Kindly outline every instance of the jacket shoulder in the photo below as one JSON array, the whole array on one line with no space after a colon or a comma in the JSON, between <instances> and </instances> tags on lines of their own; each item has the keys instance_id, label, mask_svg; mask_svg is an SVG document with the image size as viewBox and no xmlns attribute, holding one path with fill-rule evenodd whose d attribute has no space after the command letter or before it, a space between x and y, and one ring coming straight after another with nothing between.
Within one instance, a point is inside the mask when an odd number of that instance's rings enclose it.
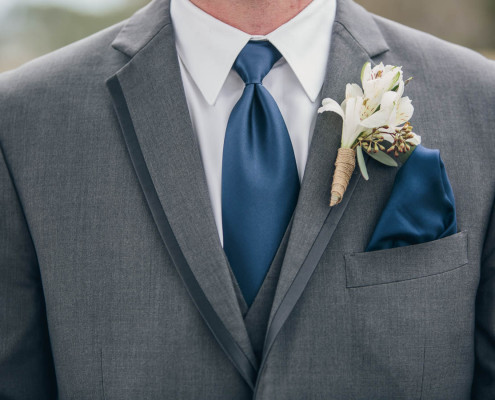
<instances>
[{"instance_id":1,"label":"jacket shoulder","mask_svg":"<svg viewBox=\"0 0 495 400\"><path fill-rule=\"evenodd\" d=\"M475 82L478 77L486 84L488 80L491 85L495 85L495 61L487 59L485 56L471 49L447 41L430 34L404 25L377 15L372 14L375 21L393 53L397 54L409 63L419 63L429 68L432 73L451 73L455 71L457 74L452 76L453 79L460 74Z\"/></svg>"},{"instance_id":2,"label":"jacket shoulder","mask_svg":"<svg viewBox=\"0 0 495 400\"><path fill-rule=\"evenodd\" d=\"M66 117L62 116L75 112L87 113L109 102L105 85L105 81L128 61L127 56L111 47L111 43L120 31L125 21L119 23L78 41L33 60L13 70L0 74L0 137L0 143L8 143L22 135L27 135L43 119L44 127Z\"/></svg>"},{"instance_id":3,"label":"jacket shoulder","mask_svg":"<svg viewBox=\"0 0 495 400\"><path fill-rule=\"evenodd\" d=\"M495 114L485 112L495 107L495 61L489 59L477 52L462 46L454 44L424 32L403 25L379 16L373 15L377 25L388 45L389 51L381 56L381 60L386 64L400 65L404 67L405 75L414 77L414 82L408 90L418 98L425 98L436 99L436 106L440 102L448 102L451 112L457 116L464 115L470 110L470 118L477 120L483 119L489 125L495 124Z\"/></svg>"},{"instance_id":4,"label":"jacket shoulder","mask_svg":"<svg viewBox=\"0 0 495 400\"><path fill-rule=\"evenodd\" d=\"M111 43L122 28L126 21L122 21L99 32L30 61L15 69L0 74L0 105L8 95L10 99L17 94L24 96L37 95L40 90L49 90L53 88L66 89L73 84L77 86L84 83L85 79L89 81L100 75L108 75L115 71L126 60L126 56L111 48Z\"/></svg>"}]
</instances>

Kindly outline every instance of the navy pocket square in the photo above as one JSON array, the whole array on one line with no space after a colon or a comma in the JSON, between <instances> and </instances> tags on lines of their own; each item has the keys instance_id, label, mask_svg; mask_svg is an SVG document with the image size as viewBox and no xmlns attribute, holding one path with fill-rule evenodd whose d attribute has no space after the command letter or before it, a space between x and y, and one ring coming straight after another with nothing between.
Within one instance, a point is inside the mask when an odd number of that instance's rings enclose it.
<instances>
[{"instance_id":1,"label":"navy pocket square","mask_svg":"<svg viewBox=\"0 0 495 400\"><path fill-rule=\"evenodd\" d=\"M442 238L457 233L457 227L454 197L439 150L426 148L419 144L397 173L391 195L380 217L365 252L371 251L418 244Z\"/></svg>"}]
</instances>

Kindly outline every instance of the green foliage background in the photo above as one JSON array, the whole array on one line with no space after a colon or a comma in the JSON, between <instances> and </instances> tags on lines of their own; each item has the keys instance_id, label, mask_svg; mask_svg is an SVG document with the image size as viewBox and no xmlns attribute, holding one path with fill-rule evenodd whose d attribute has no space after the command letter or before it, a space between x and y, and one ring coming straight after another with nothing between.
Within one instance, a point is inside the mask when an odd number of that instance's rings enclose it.
<instances>
[{"instance_id":1,"label":"green foliage background","mask_svg":"<svg viewBox=\"0 0 495 400\"><path fill-rule=\"evenodd\" d=\"M122 7L106 13L94 14L79 12L72 9L54 6L18 5L0 22L0 71L13 68L29 60L80 39L128 17L139 8L146 4L149 0L127 0ZM480 51L489 57L495 58L495 18L495 0L417 0L413 1L399 0L355 0L370 11L412 27L429 32L442 38Z\"/></svg>"}]
</instances>

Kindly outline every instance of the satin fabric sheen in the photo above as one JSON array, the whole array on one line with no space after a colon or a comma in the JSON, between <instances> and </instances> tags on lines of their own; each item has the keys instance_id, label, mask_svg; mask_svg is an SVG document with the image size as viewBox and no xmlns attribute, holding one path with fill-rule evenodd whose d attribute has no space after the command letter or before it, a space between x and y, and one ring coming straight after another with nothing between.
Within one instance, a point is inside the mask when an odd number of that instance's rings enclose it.
<instances>
[{"instance_id":1,"label":"satin fabric sheen","mask_svg":"<svg viewBox=\"0 0 495 400\"><path fill-rule=\"evenodd\" d=\"M286 229L296 204L300 186L293 148L284 120L274 99L261 83L264 77L281 55L269 41L250 41L243 49L234 63L234 68L246 84L242 95L230 115L225 136L222 171L222 215L225 252L247 304L251 305L262 283Z\"/></svg>"},{"instance_id":2,"label":"satin fabric sheen","mask_svg":"<svg viewBox=\"0 0 495 400\"><path fill-rule=\"evenodd\" d=\"M439 239L457 233L457 226L454 196L439 150L431 149L418 145L405 163L397 173L391 195L381 215L365 252L417 244Z\"/></svg>"}]
</instances>

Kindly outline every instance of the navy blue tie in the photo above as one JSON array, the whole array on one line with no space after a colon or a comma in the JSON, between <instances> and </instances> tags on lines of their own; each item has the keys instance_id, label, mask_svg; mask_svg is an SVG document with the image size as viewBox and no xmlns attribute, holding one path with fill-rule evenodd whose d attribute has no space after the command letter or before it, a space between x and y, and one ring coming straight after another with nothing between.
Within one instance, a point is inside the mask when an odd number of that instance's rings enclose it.
<instances>
[{"instance_id":1,"label":"navy blue tie","mask_svg":"<svg viewBox=\"0 0 495 400\"><path fill-rule=\"evenodd\" d=\"M267 41L249 41L237 57L233 67L246 84L241 97L234 107L229 118L224 143L222 169L222 215L224 250L248 306L252 304L278 248L296 205L300 186L294 152L288 131L279 109L274 99L262 84L264 78L281 55L275 47Z\"/></svg>"}]
</instances>

